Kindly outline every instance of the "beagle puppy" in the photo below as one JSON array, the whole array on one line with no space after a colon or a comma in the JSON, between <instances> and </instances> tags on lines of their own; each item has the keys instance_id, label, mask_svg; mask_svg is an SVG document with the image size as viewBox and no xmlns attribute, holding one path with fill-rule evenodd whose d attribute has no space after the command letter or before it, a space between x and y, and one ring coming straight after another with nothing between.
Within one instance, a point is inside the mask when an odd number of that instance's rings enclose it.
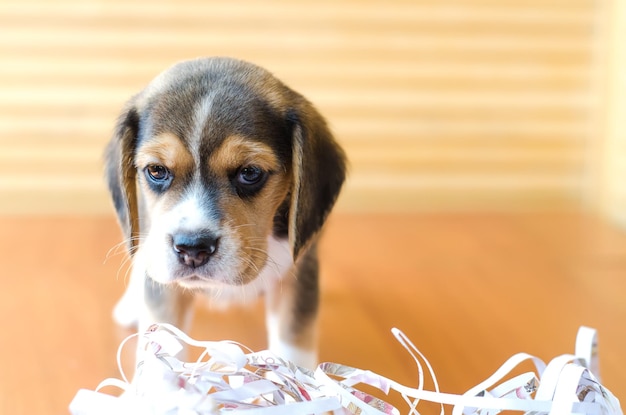
<instances>
[{"instance_id":1,"label":"beagle puppy","mask_svg":"<svg viewBox=\"0 0 626 415\"><path fill-rule=\"evenodd\" d=\"M316 361L316 318L319 292L318 283L317 236L337 198L345 178L345 155L331 134L324 120L312 104L259 66L229 58L204 58L179 63L162 73L126 104L106 151L106 173L108 185L133 264L130 281L125 293L114 309L114 317L119 324L144 330L153 322L167 322L188 329L191 305L195 292L206 293L216 301L247 300L261 293L265 295L269 350L304 367L314 368Z\"/></svg>"}]
</instances>

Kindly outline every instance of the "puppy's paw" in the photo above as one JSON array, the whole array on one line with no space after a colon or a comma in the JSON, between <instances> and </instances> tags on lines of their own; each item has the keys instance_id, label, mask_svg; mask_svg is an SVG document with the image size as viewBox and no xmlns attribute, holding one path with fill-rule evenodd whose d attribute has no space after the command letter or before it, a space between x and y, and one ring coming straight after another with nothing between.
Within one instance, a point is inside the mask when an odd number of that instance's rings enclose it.
<instances>
[{"instance_id":1,"label":"puppy's paw","mask_svg":"<svg viewBox=\"0 0 626 415\"><path fill-rule=\"evenodd\" d=\"M116 323L120 326L126 328L135 328L138 326L139 318L139 307L136 300L130 298L125 294L118 302L114 308L113 313L113 318Z\"/></svg>"},{"instance_id":2,"label":"puppy's paw","mask_svg":"<svg viewBox=\"0 0 626 415\"><path fill-rule=\"evenodd\" d=\"M278 357L292 362L301 367L314 371L318 364L318 357L316 351L304 349L282 341L281 341L271 343L269 349Z\"/></svg>"}]
</instances>

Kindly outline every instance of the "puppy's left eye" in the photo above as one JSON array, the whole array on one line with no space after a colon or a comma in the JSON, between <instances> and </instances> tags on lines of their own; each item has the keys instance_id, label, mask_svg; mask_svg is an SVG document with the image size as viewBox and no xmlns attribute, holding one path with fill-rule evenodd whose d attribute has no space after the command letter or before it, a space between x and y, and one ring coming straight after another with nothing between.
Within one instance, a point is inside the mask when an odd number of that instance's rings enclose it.
<instances>
[{"instance_id":1,"label":"puppy's left eye","mask_svg":"<svg viewBox=\"0 0 626 415\"><path fill-rule=\"evenodd\" d=\"M235 190L240 197L244 198L248 198L252 197L262 189L270 173L254 165L247 165L239 168L231 178Z\"/></svg>"},{"instance_id":2,"label":"puppy's left eye","mask_svg":"<svg viewBox=\"0 0 626 415\"><path fill-rule=\"evenodd\" d=\"M237 179L240 184L248 186L259 184L265 177L265 172L256 166L245 166L240 168L237 175Z\"/></svg>"}]
</instances>

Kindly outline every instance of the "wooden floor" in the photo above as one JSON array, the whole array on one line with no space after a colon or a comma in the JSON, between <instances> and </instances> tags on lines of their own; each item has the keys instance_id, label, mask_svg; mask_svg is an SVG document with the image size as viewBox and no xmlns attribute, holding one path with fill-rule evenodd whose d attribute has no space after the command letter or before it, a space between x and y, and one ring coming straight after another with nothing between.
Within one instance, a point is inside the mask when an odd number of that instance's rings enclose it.
<instances>
[{"instance_id":1,"label":"wooden floor","mask_svg":"<svg viewBox=\"0 0 626 415\"><path fill-rule=\"evenodd\" d=\"M388 332L393 325L403 329L433 364L443 390L459 394L485 378L513 353L524 351L548 360L559 354L573 352L575 333L581 324L599 329L602 381L619 398L626 398L626 235L593 217L573 213L561 214L443 214L398 216L339 214L332 217L323 243L323 306L321 314L321 359L372 370L411 386L417 376L411 360ZM0 217L0 272L5 286L0 292L0 414L63 414L78 388L94 388L104 378L118 375L114 356L121 336L110 319L111 309L124 288L123 254L106 256L120 239L113 217L38 218L26 217ZM254 349L265 348L261 306L226 314L199 307L192 333L197 338L239 340Z\"/></svg>"}]
</instances>

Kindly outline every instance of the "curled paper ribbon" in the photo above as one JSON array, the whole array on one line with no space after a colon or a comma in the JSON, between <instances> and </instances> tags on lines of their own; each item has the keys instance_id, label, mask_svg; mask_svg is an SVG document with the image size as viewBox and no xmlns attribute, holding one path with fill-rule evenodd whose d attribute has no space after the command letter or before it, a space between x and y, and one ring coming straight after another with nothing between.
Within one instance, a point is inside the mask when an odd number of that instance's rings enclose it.
<instances>
[{"instance_id":1,"label":"curled paper ribbon","mask_svg":"<svg viewBox=\"0 0 626 415\"><path fill-rule=\"evenodd\" d=\"M122 380L106 379L94 391L80 390L70 404L72 415L137 414L170 415L211 415L225 413L233 415L283 415L332 413L336 414L374 415L419 414L417 407L421 400L439 403L444 414L444 405L452 405L452 415L493 415L503 410L524 412L530 415L550 414L622 415L619 402L598 380L597 331L582 326L577 337L575 354L558 356L547 364L533 356L522 353L512 356L493 375L461 395L440 392L434 371L426 358L400 330L393 328L392 333L413 359L417 367L417 387L408 387L370 371L333 363L321 363L314 372L299 367L267 351L255 353L237 343L228 341L212 342L194 340L175 327L167 324L157 324L141 335L143 355L132 382L128 382L120 366ZM409 408L402 412L385 401L358 389L358 385L368 385L376 388L386 395L392 390L401 394ZM183 348L181 342L204 350L196 362L184 362L174 357ZM508 374L521 363L529 360L534 363L535 370L505 380ZM97 392L105 386L116 386L125 392L118 397ZM434 391L424 390L425 366L434 386Z\"/></svg>"}]
</instances>

